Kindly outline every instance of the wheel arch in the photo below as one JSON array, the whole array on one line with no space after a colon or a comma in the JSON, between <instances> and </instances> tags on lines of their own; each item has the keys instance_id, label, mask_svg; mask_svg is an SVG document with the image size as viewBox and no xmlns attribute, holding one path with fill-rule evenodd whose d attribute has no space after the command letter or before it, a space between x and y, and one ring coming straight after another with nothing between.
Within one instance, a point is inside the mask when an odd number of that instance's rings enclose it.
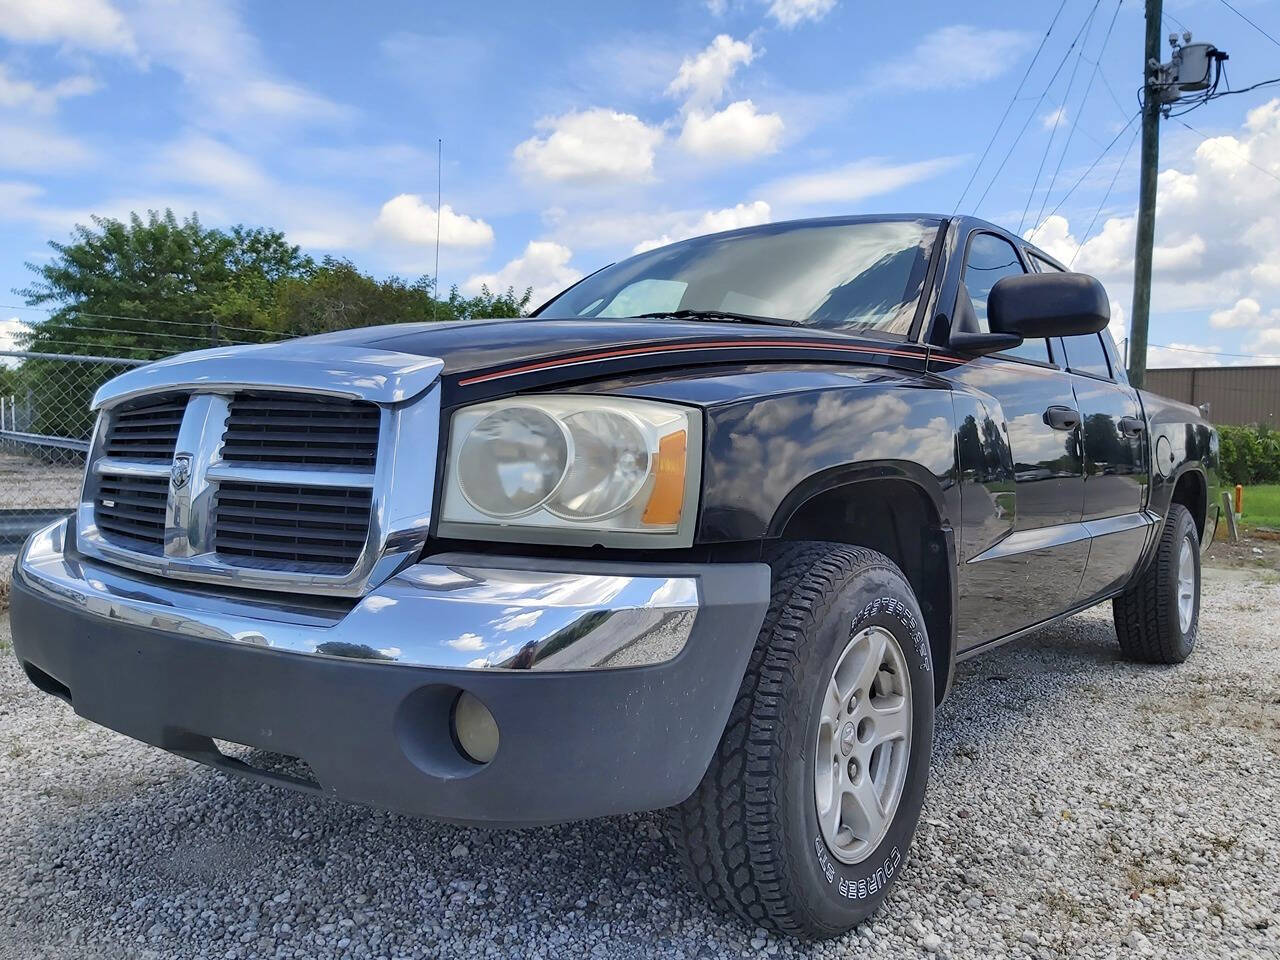
<instances>
[{"instance_id":1,"label":"wheel arch","mask_svg":"<svg viewBox=\"0 0 1280 960\"><path fill-rule=\"evenodd\" d=\"M769 526L769 537L784 540L825 540L870 548L885 554L901 568L920 605L931 647L936 703L941 703L949 688L955 664L956 590L956 550L944 492L936 478L918 464L901 460L838 466L807 479L784 497Z\"/></svg>"}]
</instances>

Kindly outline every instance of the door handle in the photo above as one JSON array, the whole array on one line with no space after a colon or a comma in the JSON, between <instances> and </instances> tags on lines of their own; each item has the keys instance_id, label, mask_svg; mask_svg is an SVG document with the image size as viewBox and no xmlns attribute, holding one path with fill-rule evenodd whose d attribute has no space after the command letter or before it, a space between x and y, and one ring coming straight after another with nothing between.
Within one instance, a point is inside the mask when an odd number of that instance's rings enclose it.
<instances>
[{"instance_id":1,"label":"door handle","mask_svg":"<svg viewBox=\"0 0 1280 960\"><path fill-rule=\"evenodd\" d=\"M1058 405L1053 405L1044 410L1043 421L1053 429L1066 431L1073 430L1080 425L1080 416L1074 408Z\"/></svg>"},{"instance_id":2,"label":"door handle","mask_svg":"<svg viewBox=\"0 0 1280 960\"><path fill-rule=\"evenodd\" d=\"M1130 438L1135 438L1140 436L1146 431L1146 424L1142 418L1130 416L1126 416L1119 419L1119 426L1123 435Z\"/></svg>"}]
</instances>

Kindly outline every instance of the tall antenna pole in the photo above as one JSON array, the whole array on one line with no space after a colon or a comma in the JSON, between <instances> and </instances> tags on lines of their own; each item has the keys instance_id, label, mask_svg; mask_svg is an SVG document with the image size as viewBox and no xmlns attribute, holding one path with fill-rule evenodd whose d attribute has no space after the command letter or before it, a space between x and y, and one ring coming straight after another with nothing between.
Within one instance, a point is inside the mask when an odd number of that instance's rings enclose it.
<instances>
[{"instance_id":1,"label":"tall antenna pole","mask_svg":"<svg viewBox=\"0 0 1280 960\"><path fill-rule=\"evenodd\" d=\"M1128 374L1131 384L1139 389L1143 386L1146 369L1159 148L1160 92L1153 83L1160 69L1162 0L1147 0L1143 79L1143 101L1139 207L1136 226L1135 263Z\"/></svg>"},{"instance_id":2,"label":"tall antenna pole","mask_svg":"<svg viewBox=\"0 0 1280 960\"><path fill-rule=\"evenodd\" d=\"M440 243L442 211L442 138L438 138L437 191L437 223L435 253L435 261L433 279L433 320L437 319L437 314L439 299L439 265Z\"/></svg>"}]
</instances>

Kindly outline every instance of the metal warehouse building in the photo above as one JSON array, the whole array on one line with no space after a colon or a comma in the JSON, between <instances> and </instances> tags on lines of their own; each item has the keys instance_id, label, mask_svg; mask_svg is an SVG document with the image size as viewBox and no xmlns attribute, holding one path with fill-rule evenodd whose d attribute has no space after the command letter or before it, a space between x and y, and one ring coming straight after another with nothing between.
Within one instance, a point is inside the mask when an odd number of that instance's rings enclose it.
<instances>
[{"instance_id":1,"label":"metal warehouse building","mask_svg":"<svg viewBox=\"0 0 1280 960\"><path fill-rule=\"evenodd\" d=\"M1145 388L1153 392L1194 405L1209 404L1208 418L1218 424L1264 424L1280 427L1280 366L1235 366L1231 367L1212 367L1149 369L1146 374Z\"/></svg>"}]
</instances>

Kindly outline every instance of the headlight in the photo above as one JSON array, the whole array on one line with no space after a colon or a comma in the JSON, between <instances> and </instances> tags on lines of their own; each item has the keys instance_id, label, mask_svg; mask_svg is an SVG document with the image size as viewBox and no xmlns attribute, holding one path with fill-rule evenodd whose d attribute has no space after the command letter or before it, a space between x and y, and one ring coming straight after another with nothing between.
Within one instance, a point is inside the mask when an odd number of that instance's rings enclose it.
<instances>
[{"instance_id":1,"label":"headlight","mask_svg":"<svg viewBox=\"0 0 1280 960\"><path fill-rule=\"evenodd\" d=\"M520 397L461 408L453 417L440 533L445 536L622 545L663 541L674 547L690 543L699 471L700 419L695 410L663 403L628 398L561 395ZM519 533L536 527L542 534Z\"/></svg>"}]
</instances>

